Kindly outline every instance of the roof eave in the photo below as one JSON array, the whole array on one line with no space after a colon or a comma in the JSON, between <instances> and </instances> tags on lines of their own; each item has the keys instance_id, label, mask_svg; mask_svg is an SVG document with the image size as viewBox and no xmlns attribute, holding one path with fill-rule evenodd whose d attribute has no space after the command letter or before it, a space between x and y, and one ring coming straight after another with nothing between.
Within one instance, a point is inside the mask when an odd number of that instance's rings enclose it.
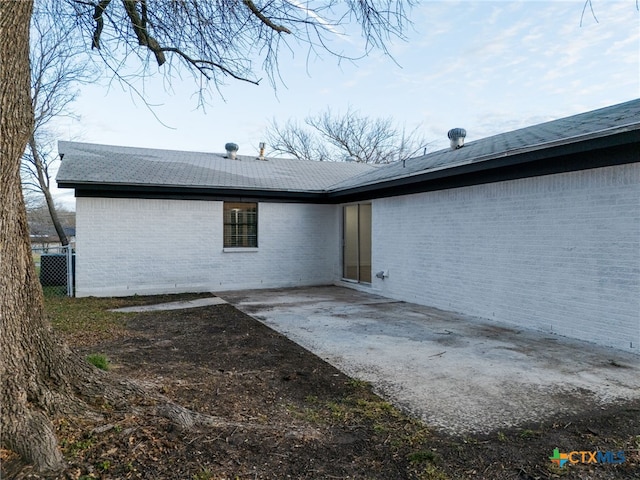
<instances>
[{"instance_id":1,"label":"roof eave","mask_svg":"<svg viewBox=\"0 0 640 480\"><path fill-rule=\"evenodd\" d=\"M57 183L59 188L74 188L76 197L145 198L194 200L261 199L276 201L288 201L295 202L308 201L321 202L326 196L324 191L303 191L268 189L252 189L248 188L189 186L155 185L142 185L107 183L79 182L61 180Z\"/></svg>"},{"instance_id":2,"label":"roof eave","mask_svg":"<svg viewBox=\"0 0 640 480\"><path fill-rule=\"evenodd\" d=\"M383 197L521 178L635 162L640 161L640 124L636 123L519 149L474 158L466 162L447 167L412 173L405 176L397 176L387 180L379 180L350 187L331 187L326 190L295 190L260 188L175 185L156 185L88 182L58 179L59 188L74 188L78 197L100 196L119 197L201 199L234 199L245 198L295 202L338 203L368 198Z\"/></svg>"},{"instance_id":3,"label":"roof eave","mask_svg":"<svg viewBox=\"0 0 640 480\"><path fill-rule=\"evenodd\" d=\"M481 160L477 159L450 167L414 173L406 176L364 184L348 188L336 189L328 192L328 197L336 200L351 201L356 198L371 198L377 196L389 196L484 183L580 170L636 162L640 161L640 153L637 146L640 142L640 125L636 124L632 127L622 128L603 136L594 135L569 143L561 141L545 144L543 148L524 149L496 154ZM615 155L603 154L605 149L614 149L621 150ZM558 161L551 164L547 161L552 159Z\"/></svg>"}]
</instances>

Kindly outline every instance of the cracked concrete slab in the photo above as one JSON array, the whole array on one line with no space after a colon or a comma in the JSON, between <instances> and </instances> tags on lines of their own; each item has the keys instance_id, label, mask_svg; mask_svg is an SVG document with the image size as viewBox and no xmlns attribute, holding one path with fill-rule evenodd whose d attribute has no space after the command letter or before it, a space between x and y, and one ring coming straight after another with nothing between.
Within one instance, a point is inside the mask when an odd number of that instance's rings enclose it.
<instances>
[{"instance_id":1,"label":"cracked concrete slab","mask_svg":"<svg viewBox=\"0 0 640 480\"><path fill-rule=\"evenodd\" d=\"M351 289L331 286L321 287L224 292L220 296L244 312L263 322L316 354L349 375L370 382L379 394L433 426L454 434L491 431L568 414L578 414L613 403L640 397L640 356L558 336L409 303L401 302Z\"/></svg>"}]
</instances>

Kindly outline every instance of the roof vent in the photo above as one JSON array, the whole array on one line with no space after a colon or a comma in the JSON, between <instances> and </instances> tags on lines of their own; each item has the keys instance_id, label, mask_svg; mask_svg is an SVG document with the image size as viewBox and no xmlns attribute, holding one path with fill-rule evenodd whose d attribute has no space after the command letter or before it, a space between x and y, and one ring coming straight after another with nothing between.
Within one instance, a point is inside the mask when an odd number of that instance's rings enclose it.
<instances>
[{"instance_id":1,"label":"roof vent","mask_svg":"<svg viewBox=\"0 0 640 480\"><path fill-rule=\"evenodd\" d=\"M234 159L236 159L236 152L237 152L239 148L237 144L229 142L231 143L225 143L225 147L227 154L227 158Z\"/></svg>"},{"instance_id":2,"label":"roof vent","mask_svg":"<svg viewBox=\"0 0 640 480\"><path fill-rule=\"evenodd\" d=\"M450 140L451 149L454 150L464 147L464 139L466 136L466 130L462 128L454 128L448 131L448 137Z\"/></svg>"}]
</instances>

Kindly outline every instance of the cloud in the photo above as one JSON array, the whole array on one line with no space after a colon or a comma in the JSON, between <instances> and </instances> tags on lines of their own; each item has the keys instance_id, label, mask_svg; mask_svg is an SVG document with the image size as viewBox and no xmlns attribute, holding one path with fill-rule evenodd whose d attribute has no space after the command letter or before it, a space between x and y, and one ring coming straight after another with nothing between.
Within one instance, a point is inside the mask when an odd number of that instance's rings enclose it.
<instances>
[{"instance_id":1,"label":"cloud","mask_svg":"<svg viewBox=\"0 0 640 480\"><path fill-rule=\"evenodd\" d=\"M305 12L306 15L310 17L324 28L325 28L332 33L339 36L348 41L348 37L345 36L343 32L339 31L335 26L321 16L315 11L306 7L301 1L295 0L289 0L287 2Z\"/></svg>"}]
</instances>

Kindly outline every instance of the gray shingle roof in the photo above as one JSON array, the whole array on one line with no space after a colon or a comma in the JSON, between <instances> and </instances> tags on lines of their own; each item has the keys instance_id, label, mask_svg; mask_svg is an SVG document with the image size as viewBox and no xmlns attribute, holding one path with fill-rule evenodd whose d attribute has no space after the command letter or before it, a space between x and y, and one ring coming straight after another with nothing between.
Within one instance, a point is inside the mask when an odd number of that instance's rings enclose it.
<instances>
[{"instance_id":1,"label":"gray shingle roof","mask_svg":"<svg viewBox=\"0 0 640 480\"><path fill-rule=\"evenodd\" d=\"M332 187L333 191L382 182L473 163L477 163L528 151L540 150L561 144L566 144L610 134L617 129L640 129L640 98L617 105L540 124L466 143L464 147L456 150L446 149L410 159L404 163L398 162L342 181Z\"/></svg>"},{"instance_id":2,"label":"gray shingle roof","mask_svg":"<svg viewBox=\"0 0 640 480\"><path fill-rule=\"evenodd\" d=\"M100 184L119 185L247 189L301 192L321 192L338 182L375 168L369 165L352 162L322 162L277 158L259 160L254 157L238 155L234 161L223 154L178 151L114 146L61 141L58 145L59 153L64 154L62 163L57 176L57 182L61 185L83 185Z\"/></svg>"},{"instance_id":3,"label":"gray shingle roof","mask_svg":"<svg viewBox=\"0 0 640 480\"><path fill-rule=\"evenodd\" d=\"M377 168L359 163L305 161L292 159L270 158L264 161L248 156L238 156L236 161L219 154L111 146L59 141L59 152L65 155L57 176L58 185L72 187L97 185L170 187L252 190L283 192L323 193L342 192L355 188L387 182L440 171L446 173L447 169L453 171L458 167L511 157L524 153L542 151L558 146L579 144L584 141L631 131L640 133L640 99L470 142L458 150L444 150Z\"/></svg>"}]
</instances>

